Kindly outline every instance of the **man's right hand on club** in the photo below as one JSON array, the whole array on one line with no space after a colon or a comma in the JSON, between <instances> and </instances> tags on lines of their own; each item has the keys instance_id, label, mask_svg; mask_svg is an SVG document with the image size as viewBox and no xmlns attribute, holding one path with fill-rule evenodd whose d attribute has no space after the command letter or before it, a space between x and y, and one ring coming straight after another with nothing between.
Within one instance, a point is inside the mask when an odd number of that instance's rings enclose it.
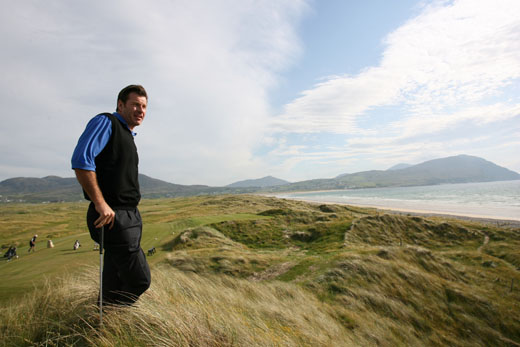
<instances>
[{"instance_id":1,"label":"man's right hand on club","mask_svg":"<svg viewBox=\"0 0 520 347\"><path fill-rule=\"evenodd\" d=\"M95 208L99 215L98 220L97 218L93 225L97 228L101 228L101 227L109 224L109 229L112 229L115 221L115 213L112 209L106 202L101 202L103 203L97 204L96 203Z\"/></svg>"}]
</instances>

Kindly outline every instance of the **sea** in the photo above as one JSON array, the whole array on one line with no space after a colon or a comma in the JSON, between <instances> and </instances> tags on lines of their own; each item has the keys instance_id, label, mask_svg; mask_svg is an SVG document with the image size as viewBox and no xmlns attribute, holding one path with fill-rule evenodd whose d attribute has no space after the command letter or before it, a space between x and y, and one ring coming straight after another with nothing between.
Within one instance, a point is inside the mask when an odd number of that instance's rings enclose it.
<instances>
[{"instance_id":1,"label":"sea","mask_svg":"<svg viewBox=\"0 0 520 347\"><path fill-rule=\"evenodd\" d=\"M351 205L412 212L440 214L520 221L520 180L491 182L432 185L428 186L400 187L374 188L308 192L301 192L277 194L276 196L282 198L302 200L315 202L347 204Z\"/></svg>"}]
</instances>

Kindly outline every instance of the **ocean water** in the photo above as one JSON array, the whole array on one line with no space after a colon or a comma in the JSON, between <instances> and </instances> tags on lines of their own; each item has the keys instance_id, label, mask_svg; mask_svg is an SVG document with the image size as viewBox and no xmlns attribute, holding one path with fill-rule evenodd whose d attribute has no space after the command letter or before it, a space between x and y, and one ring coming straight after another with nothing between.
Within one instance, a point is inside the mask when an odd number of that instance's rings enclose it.
<instances>
[{"instance_id":1,"label":"ocean water","mask_svg":"<svg viewBox=\"0 0 520 347\"><path fill-rule=\"evenodd\" d=\"M337 203L410 211L427 212L445 214L504 219L520 220L520 180L508 181L477 183L449 184L428 186L357 189L313 192L286 193L277 195L277 197L329 203Z\"/></svg>"}]
</instances>

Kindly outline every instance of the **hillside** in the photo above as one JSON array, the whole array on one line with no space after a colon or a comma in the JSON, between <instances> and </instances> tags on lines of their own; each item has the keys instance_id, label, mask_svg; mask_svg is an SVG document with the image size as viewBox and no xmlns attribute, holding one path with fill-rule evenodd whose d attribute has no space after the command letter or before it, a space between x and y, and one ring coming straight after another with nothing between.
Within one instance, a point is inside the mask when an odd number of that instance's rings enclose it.
<instances>
[{"instance_id":1,"label":"hillside","mask_svg":"<svg viewBox=\"0 0 520 347\"><path fill-rule=\"evenodd\" d=\"M413 165L409 164L403 163L398 163L400 164L397 164L387 169L388 170L398 170L407 168Z\"/></svg>"},{"instance_id":2,"label":"hillside","mask_svg":"<svg viewBox=\"0 0 520 347\"><path fill-rule=\"evenodd\" d=\"M1 245L20 244L20 259L0 263L0 275L9 281L0 282L0 338L6 346L29 345L67 345L263 346L516 346L520 344L520 253L520 229L460 220L381 213L375 210L333 205L322 205L257 196L227 196L143 200L141 211L145 225L142 243L145 250L155 245L158 253L150 257L153 285L135 307L107 310L103 328L97 329L96 297L98 253L92 251L92 243L83 227L86 204L1 205ZM41 239L34 254L24 253L25 243L37 229ZM83 246L78 252L71 249L74 239L80 239ZM44 248L44 239L53 238L56 248Z\"/></svg>"},{"instance_id":3,"label":"hillside","mask_svg":"<svg viewBox=\"0 0 520 347\"><path fill-rule=\"evenodd\" d=\"M188 186L175 184L152 178L143 174L139 174L139 181L141 192L143 198L168 197L184 196L189 195L196 195L200 193L211 191L210 187L203 185L192 185Z\"/></svg>"},{"instance_id":4,"label":"hillside","mask_svg":"<svg viewBox=\"0 0 520 347\"><path fill-rule=\"evenodd\" d=\"M75 178L63 178L56 176L48 176L43 178L21 177L8 179L0 182L0 194L4 195L13 194L33 193L37 193L46 191L76 189L79 187Z\"/></svg>"},{"instance_id":5,"label":"hillside","mask_svg":"<svg viewBox=\"0 0 520 347\"><path fill-rule=\"evenodd\" d=\"M451 183L483 182L509 180L520 180L520 174L478 157L463 155L455 156L427 161L423 163L399 169L387 170L374 170L340 175L332 179L313 180L298 182L278 188L272 188L271 191L325 190L330 189L365 188L399 186L409 186L432 185Z\"/></svg>"},{"instance_id":6,"label":"hillside","mask_svg":"<svg viewBox=\"0 0 520 347\"><path fill-rule=\"evenodd\" d=\"M42 178L22 177L12 178L0 182L0 202L28 202L32 203L47 202L66 202L81 201L84 199L80 185L75 178L63 178L55 176L48 176ZM232 193L244 193L251 192L251 189L245 188L229 188L211 187L203 185L179 185L152 178L143 174L139 174L139 179L142 198L149 198L192 196L201 194Z\"/></svg>"},{"instance_id":7,"label":"hillside","mask_svg":"<svg viewBox=\"0 0 520 347\"><path fill-rule=\"evenodd\" d=\"M237 188L237 187L241 188L250 187L262 188L269 187L285 185L290 183L290 182L270 176L268 176L258 179L252 179L240 181L228 185L225 187Z\"/></svg>"},{"instance_id":8,"label":"hillside","mask_svg":"<svg viewBox=\"0 0 520 347\"><path fill-rule=\"evenodd\" d=\"M270 192L324 190L352 188L369 188L378 187L434 185L448 183L458 183L483 182L520 179L520 174L497 165L482 158L464 155L438 159L407 167L402 164L387 170L375 170L341 175L331 179L314 179L292 183L270 176L259 179L239 181L225 187L212 187L204 185L180 185L158 180L140 173L139 178L143 198L163 198L204 195L223 194L240 194L258 192ZM82 193L79 185L74 178L64 178L52 176L41 178L12 178L0 182L0 202L40 202L79 201L83 199Z\"/></svg>"}]
</instances>

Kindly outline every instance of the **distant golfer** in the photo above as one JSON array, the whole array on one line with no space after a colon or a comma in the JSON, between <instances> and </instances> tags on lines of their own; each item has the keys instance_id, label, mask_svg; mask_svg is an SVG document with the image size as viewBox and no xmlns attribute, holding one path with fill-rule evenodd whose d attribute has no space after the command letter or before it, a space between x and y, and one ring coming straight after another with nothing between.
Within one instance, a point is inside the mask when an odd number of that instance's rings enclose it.
<instances>
[{"instance_id":1,"label":"distant golfer","mask_svg":"<svg viewBox=\"0 0 520 347\"><path fill-rule=\"evenodd\" d=\"M145 116L148 98L145 89L139 85L130 85L121 90L117 99L117 112L100 114L91 119L79 140L73 154L71 162L77 178L83 189L85 198L91 201L87 213L87 223L92 239L99 244L101 227L105 225L104 242L105 255L104 255L102 299L104 303L128 305L133 303L149 288L151 281L149 266L140 244L142 233L142 221L137 206L141 198L138 179L138 155L134 140L134 128L142 123Z\"/></svg>"},{"instance_id":2,"label":"distant golfer","mask_svg":"<svg viewBox=\"0 0 520 347\"><path fill-rule=\"evenodd\" d=\"M17 251L16 253L17 249L15 246L10 246L8 250L4 255L7 259L7 261L9 261L13 258L18 258Z\"/></svg>"},{"instance_id":3,"label":"distant golfer","mask_svg":"<svg viewBox=\"0 0 520 347\"><path fill-rule=\"evenodd\" d=\"M29 247L28 252L34 252L35 250L36 238L37 240L38 235L34 235L29 242L30 248Z\"/></svg>"}]
</instances>

